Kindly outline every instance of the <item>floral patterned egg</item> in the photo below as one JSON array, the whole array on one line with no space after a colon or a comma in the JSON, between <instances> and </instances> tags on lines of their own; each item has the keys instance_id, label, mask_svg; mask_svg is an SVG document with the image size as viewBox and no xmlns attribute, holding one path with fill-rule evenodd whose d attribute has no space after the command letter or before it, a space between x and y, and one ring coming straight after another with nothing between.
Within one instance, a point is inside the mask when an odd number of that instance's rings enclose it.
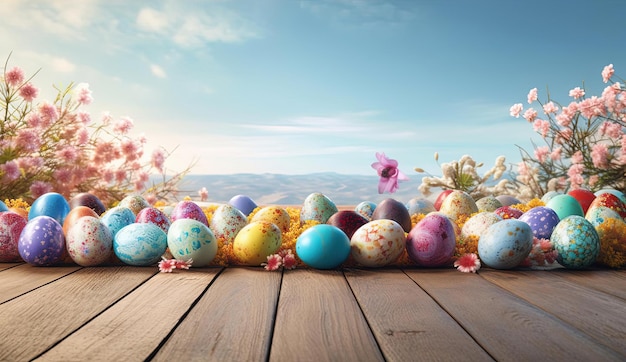
<instances>
[{"instance_id":1,"label":"floral patterned egg","mask_svg":"<svg viewBox=\"0 0 626 362\"><path fill-rule=\"evenodd\" d=\"M129 208L120 206L116 206L106 211L101 217L102 223L108 227L114 237L122 228L135 222L136 218L135 214Z\"/></svg>"},{"instance_id":2,"label":"floral patterned egg","mask_svg":"<svg viewBox=\"0 0 626 362\"><path fill-rule=\"evenodd\" d=\"M300 214L300 221L303 223L309 220L316 221L321 224L326 223L331 216L338 211L336 205L326 196L321 193L311 193L304 201Z\"/></svg>"},{"instance_id":3,"label":"floral patterned egg","mask_svg":"<svg viewBox=\"0 0 626 362\"><path fill-rule=\"evenodd\" d=\"M430 213L423 218L420 222L415 225L409 233L406 239L406 249L410 258L419 265L427 267L435 267L442 266L449 262L453 256L455 251L456 243L455 231L451 222L445 215L438 213Z\"/></svg>"},{"instance_id":4,"label":"floral patterned egg","mask_svg":"<svg viewBox=\"0 0 626 362\"><path fill-rule=\"evenodd\" d=\"M209 225L206 215L202 209L199 205L191 201L183 201L176 204L170 215L171 222L173 222L179 219L184 219L184 218L197 220L203 223L207 226Z\"/></svg>"},{"instance_id":5,"label":"floral patterned egg","mask_svg":"<svg viewBox=\"0 0 626 362\"><path fill-rule=\"evenodd\" d=\"M150 207L150 204L142 196L138 195L128 195L120 201L120 203L116 206L127 207L136 215L144 208Z\"/></svg>"},{"instance_id":6,"label":"floral patterned egg","mask_svg":"<svg viewBox=\"0 0 626 362\"><path fill-rule=\"evenodd\" d=\"M530 226L525 222L515 219L505 219L489 227L480 237L478 244L478 253L481 260L484 264L495 269L509 269L518 266L529 254L532 248L533 242L533 235Z\"/></svg>"},{"instance_id":7,"label":"floral patterned egg","mask_svg":"<svg viewBox=\"0 0 626 362\"><path fill-rule=\"evenodd\" d=\"M475 202L471 196L467 193L463 191L458 190L454 190L444 199L439 210L441 212L449 217L452 221L456 221L462 214L468 217L474 213L478 212L478 208Z\"/></svg>"},{"instance_id":8,"label":"floral patterned egg","mask_svg":"<svg viewBox=\"0 0 626 362\"><path fill-rule=\"evenodd\" d=\"M229 200L229 204L233 206L243 213L247 217L253 210L257 208L257 204L249 197L245 195L236 195Z\"/></svg>"},{"instance_id":9,"label":"floral patterned egg","mask_svg":"<svg viewBox=\"0 0 626 362\"><path fill-rule=\"evenodd\" d=\"M19 214L9 211L2 211L0 214L0 262L14 262L21 261L20 255L18 251L18 244L20 237L22 231L27 224L27 220Z\"/></svg>"},{"instance_id":10,"label":"floral patterned egg","mask_svg":"<svg viewBox=\"0 0 626 362\"><path fill-rule=\"evenodd\" d=\"M162 211L157 208L153 207L147 207L141 210L137 214L135 221L137 223L151 223L156 225L160 227L163 231L167 233L169 229L171 223L168 216Z\"/></svg>"},{"instance_id":11,"label":"floral patterned egg","mask_svg":"<svg viewBox=\"0 0 626 362\"><path fill-rule=\"evenodd\" d=\"M134 223L124 227L114 236L113 247L115 255L125 264L136 266L148 266L157 263L165 252L167 248L167 235L161 228L154 224L150 223Z\"/></svg>"},{"instance_id":12,"label":"floral patterned egg","mask_svg":"<svg viewBox=\"0 0 626 362\"><path fill-rule=\"evenodd\" d=\"M377 205L375 203L368 201L364 201L360 203L355 207L355 211L365 217L368 221L372 219L372 215Z\"/></svg>"},{"instance_id":13,"label":"floral patterned egg","mask_svg":"<svg viewBox=\"0 0 626 362\"><path fill-rule=\"evenodd\" d=\"M478 208L479 212L492 212L499 208L503 206L501 202L498 199L492 195L481 198L476 203L476 204Z\"/></svg>"},{"instance_id":14,"label":"floral patterned egg","mask_svg":"<svg viewBox=\"0 0 626 362\"><path fill-rule=\"evenodd\" d=\"M218 247L216 239L212 231L205 225L199 221L192 219L180 219L173 222L170 227L167 236L167 245L174 258L185 261L193 259L192 267L199 267L209 265L216 255Z\"/></svg>"},{"instance_id":15,"label":"floral patterned egg","mask_svg":"<svg viewBox=\"0 0 626 362\"><path fill-rule=\"evenodd\" d=\"M56 220L60 224L62 225L66 216L70 210L69 204L62 195L52 192L41 195L33 202L29 211L28 218L30 220L38 216L43 216L41 215L49 216Z\"/></svg>"},{"instance_id":16,"label":"floral patterned egg","mask_svg":"<svg viewBox=\"0 0 626 362\"><path fill-rule=\"evenodd\" d=\"M276 253L282 244L282 234L279 228L275 224L265 221L255 221L250 223L240 230L233 242L233 252L239 261L248 265L260 265L267 260L267 256Z\"/></svg>"},{"instance_id":17,"label":"floral patterned egg","mask_svg":"<svg viewBox=\"0 0 626 362\"><path fill-rule=\"evenodd\" d=\"M577 215L571 215L560 221L553 231L551 240L557 253L557 262L567 268L578 269L588 267L596 261L600 250L600 240L597 232L591 223L581 216Z\"/></svg>"},{"instance_id":18,"label":"floral patterned egg","mask_svg":"<svg viewBox=\"0 0 626 362\"><path fill-rule=\"evenodd\" d=\"M605 192L598 195L592 202L589 207L590 208L594 207L601 206L607 207L617 212L622 218L626 218L626 204L621 201L619 197L612 193L608 192Z\"/></svg>"},{"instance_id":19,"label":"floral patterned egg","mask_svg":"<svg viewBox=\"0 0 626 362\"><path fill-rule=\"evenodd\" d=\"M217 239L222 239L225 244L228 244L232 242L237 234L244 226L248 224L248 219L244 213L234 206L227 204L222 204L214 212L209 225L212 232Z\"/></svg>"},{"instance_id":20,"label":"floral patterned egg","mask_svg":"<svg viewBox=\"0 0 626 362\"><path fill-rule=\"evenodd\" d=\"M369 222L358 229L353 235L350 242L351 248L351 254L355 261L360 264L367 267L381 267L389 264L395 261L402 253L406 244L406 238L404 230L397 222L387 219L377 219Z\"/></svg>"},{"instance_id":21,"label":"floral patterned egg","mask_svg":"<svg viewBox=\"0 0 626 362\"><path fill-rule=\"evenodd\" d=\"M261 209L255 213L251 220L252 221L259 221L264 220L273 223L280 228L283 233L289 231L290 223L290 217L288 213L284 208L277 206L266 206Z\"/></svg>"},{"instance_id":22,"label":"floral patterned egg","mask_svg":"<svg viewBox=\"0 0 626 362\"><path fill-rule=\"evenodd\" d=\"M622 221L623 220L617 211L604 206L595 206L589 208L585 216L586 219L596 228L605 221L609 219L614 219Z\"/></svg>"},{"instance_id":23,"label":"floral patterned egg","mask_svg":"<svg viewBox=\"0 0 626 362\"><path fill-rule=\"evenodd\" d=\"M584 216L582 207L578 201L572 196L567 194L561 194L553 197L546 203L546 207L554 210L558 216L561 221L568 216L573 215Z\"/></svg>"},{"instance_id":24,"label":"floral patterned egg","mask_svg":"<svg viewBox=\"0 0 626 362\"><path fill-rule=\"evenodd\" d=\"M51 265L58 262L62 259L65 248L65 237L60 223L55 219L49 216L43 215L35 217L27 222L22 231L18 244L18 250L21 257L24 261L32 265L41 266Z\"/></svg>"},{"instance_id":25,"label":"floral patterned egg","mask_svg":"<svg viewBox=\"0 0 626 362\"><path fill-rule=\"evenodd\" d=\"M113 236L110 230L101 221L98 217L90 216L85 216L76 220L69 229L66 235L66 242L67 250L71 259L77 264L83 266L96 266L104 263L110 259L113 254Z\"/></svg>"},{"instance_id":26,"label":"floral patterned egg","mask_svg":"<svg viewBox=\"0 0 626 362\"><path fill-rule=\"evenodd\" d=\"M434 206L433 202L429 200L422 198L412 198L406 205L410 215L421 214L425 215L431 212L437 211Z\"/></svg>"},{"instance_id":27,"label":"floral patterned egg","mask_svg":"<svg viewBox=\"0 0 626 362\"><path fill-rule=\"evenodd\" d=\"M560 220L555 211L547 207L541 206L530 209L519 217L519 220L526 222L530 226L534 236L540 239L550 239L553 230L559 222Z\"/></svg>"},{"instance_id":28,"label":"floral patterned egg","mask_svg":"<svg viewBox=\"0 0 626 362\"><path fill-rule=\"evenodd\" d=\"M467 220L463 225L461 232L461 237L464 238L474 237L479 238L483 232L487 230L490 226L504 219L499 215L494 212L488 212L484 211L474 215Z\"/></svg>"}]
</instances>

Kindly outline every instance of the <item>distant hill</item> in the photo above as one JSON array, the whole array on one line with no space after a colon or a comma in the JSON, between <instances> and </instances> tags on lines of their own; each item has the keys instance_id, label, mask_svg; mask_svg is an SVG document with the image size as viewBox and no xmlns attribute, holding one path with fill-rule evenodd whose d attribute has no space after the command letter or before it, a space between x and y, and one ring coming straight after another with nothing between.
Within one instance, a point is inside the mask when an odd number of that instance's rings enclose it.
<instances>
[{"instance_id":1,"label":"distant hill","mask_svg":"<svg viewBox=\"0 0 626 362\"><path fill-rule=\"evenodd\" d=\"M235 195L246 195L260 205L278 204L283 205L300 205L308 195L315 192L320 192L327 196L337 205L355 205L363 201L369 201L377 203L387 198L393 198L404 203L415 197L422 197L418 190L421 179L420 175L411 176L409 181L401 182L399 191L393 194L385 194L381 195L377 193L378 176L356 175L347 175L335 173L315 173L302 175L268 174L199 175L187 175L180 184L180 197L190 196L194 200L199 199L198 192L204 186L208 191L209 195L208 202L226 203Z\"/></svg>"}]
</instances>

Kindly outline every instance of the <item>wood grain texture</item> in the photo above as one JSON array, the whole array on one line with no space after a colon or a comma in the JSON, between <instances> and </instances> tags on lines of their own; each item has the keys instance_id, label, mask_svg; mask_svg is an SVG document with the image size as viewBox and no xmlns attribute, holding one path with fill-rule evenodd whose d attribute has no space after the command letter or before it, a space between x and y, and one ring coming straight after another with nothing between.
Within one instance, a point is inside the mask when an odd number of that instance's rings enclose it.
<instances>
[{"instance_id":1,"label":"wood grain texture","mask_svg":"<svg viewBox=\"0 0 626 362\"><path fill-rule=\"evenodd\" d=\"M626 301L620 298L566 280L558 275L548 271L519 271L499 272L487 271L481 274L484 278L513 293L562 320L592 337L599 343L613 349L626 358ZM626 289L626 282L615 286L617 288Z\"/></svg>"},{"instance_id":2,"label":"wood grain texture","mask_svg":"<svg viewBox=\"0 0 626 362\"><path fill-rule=\"evenodd\" d=\"M395 269L381 270L368 270L352 269L344 272L351 287L387 360L402 360L411 355L420 360L457 360L462 356L463 360L479 361L492 359L471 337L468 333L410 278L400 270Z\"/></svg>"},{"instance_id":3,"label":"wood grain texture","mask_svg":"<svg viewBox=\"0 0 626 362\"><path fill-rule=\"evenodd\" d=\"M345 278L340 271L332 270L327 271L306 269L297 269L284 272L273 339L269 360L285 361L381 361L383 357Z\"/></svg>"},{"instance_id":4,"label":"wood grain texture","mask_svg":"<svg viewBox=\"0 0 626 362\"><path fill-rule=\"evenodd\" d=\"M624 271L612 270L599 270L595 271L581 270L573 270L561 269L553 272L554 274L576 284L600 291L626 300L626 274Z\"/></svg>"},{"instance_id":5,"label":"wood grain texture","mask_svg":"<svg viewBox=\"0 0 626 362\"><path fill-rule=\"evenodd\" d=\"M85 268L5 303L0 307L0 320L4 328L0 328L0 359L9 361L28 360L35 357L69 334L80 327L150 277L156 272L155 268L110 267Z\"/></svg>"},{"instance_id":6,"label":"wood grain texture","mask_svg":"<svg viewBox=\"0 0 626 362\"><path fill-rule=\"evenodd\" d=\"M271 333L274 321L274 315L280 287L281 272L268 272L261 268L232 267L225 270L215 281L154 357L154 361L177 361L182 360L199 361L204 360L227 361L266 361L271 341Z\"/></svg>"},{"instance_id":7,"label":"wood grain texture","mask_svg":"<svg viewBox=\"0 0 626 362\"><path fill-rule=\"evenodd\" d=\"M25 263L0 263L0 271L3 271L20 265Z\"/></svg>"},{"instance_id":8,"label":"wood grain texture","mask_svg":"<svg viewBox=\"0 0 626 362\"><path fill-rule=\"evenodd\" d=\"M43 355L37 361L144 361L170 332L195 301L206 289L220 269L215 267L204 269L191 269L187 271L169 274L159 273L86 325L65 339L53 349Z\"/></svg>"},{"instance_id":9,"label":"wood grain texture","mask_svg":"<svg viewBox=\"0 0 626 362\"><path fill-rule=\"evenodd\" d=\"M76 266L50 267L35 267L28 264L21 264L9 269L3 270L0 274L0 304L5 302L20 295L63 277L80 269L80 267Z\"/></svg>"},{"instance_id":10,"label":"wood grain texture","mask_svg":"<svg viewBox=\"0 0 626 362\"><path fill-rule=\"evenodd\" d=\"M489 354L499 361L541 360L554 359L572 361L623 360L622 356L593 340L559 319L500 287L489 282L482 277L487 271L483 272L479 275L462 273L452 270L440 270L406 269L405 272L414 280L464 328ZM527 285L545 294L551 293L548 285L539 279Z\"/></svg>"}]
</instances>

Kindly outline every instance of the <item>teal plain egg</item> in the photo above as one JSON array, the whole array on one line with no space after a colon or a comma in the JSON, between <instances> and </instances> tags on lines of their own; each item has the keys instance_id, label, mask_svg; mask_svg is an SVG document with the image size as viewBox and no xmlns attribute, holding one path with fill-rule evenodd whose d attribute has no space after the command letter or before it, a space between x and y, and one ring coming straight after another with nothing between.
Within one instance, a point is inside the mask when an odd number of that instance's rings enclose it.
<instances>
[{"instance_id":1,"label":"teal plain egg","mask_svg":"<svg viewBox=\"0 0 626 362\"><path fill-rule=\"evenodd\" d=\"M342 230L332 225L326 224L319 224L311 227L304 231L296 240L296 254L306 265L318 269L329 269L336 268L347 259L350 253L350 240Z\"/></svg>"},{"instance_id":2,"label":"teal plain egg","mask_svg":"<svg viewBox=\"0 0 626 362\"><path fill-rule=\"evenodd\" d=\"M561 194L553 196L546 204L546 208L547 207L555 211L559 218L559 220L562 220L568 216L575 215L580 216L584 216L583 209L579 202L572 196L567 194Z\"/></svg>"}]
</instances>

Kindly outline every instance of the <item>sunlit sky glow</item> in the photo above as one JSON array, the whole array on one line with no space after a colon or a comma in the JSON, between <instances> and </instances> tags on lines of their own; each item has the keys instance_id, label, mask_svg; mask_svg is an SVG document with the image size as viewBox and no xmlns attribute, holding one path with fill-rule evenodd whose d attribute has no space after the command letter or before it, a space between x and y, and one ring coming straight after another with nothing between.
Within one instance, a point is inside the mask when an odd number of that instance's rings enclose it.
<instances>
[{"instance_id":1,"label":"sunlit sky glow","mask_svg":"<svg viewBox=\"0 0 626 362\"><path fill-rule=\"evenodd\" d=\"M401 167L410 177L416 165L435 173L439 171L432 154L439 152L441 162L452 161L467 153L490 166L498 155L505 155L510 164L520 160L518 145L529 149L538 140L528 122L508 116L511 104L525 102L528 90L537 86L543 99L548 86L554 99L569 104L568 90L585 83L588 94L599 94L604 86L600 74L603 67L613 62L617 74L626 75L625 19L626 1L504 1L334 0L304 1L272 0L213 1L37 0L4 0L0 9L0 54L6 57L12 52L9 66L20 66L29 74L42 69L33 81L41 90L39 100L53 100L53 84L89 83L95 100L88 108L95 119L107 110L115 117L129 116L136 122L133 134L146 133L149 148L160 145L173 152L165 167L178 172L195 160L194 174L269 173L300 174L331 171L348 174L371 174L376 151L398 160Z\"/></svg>"}]
</instances>

